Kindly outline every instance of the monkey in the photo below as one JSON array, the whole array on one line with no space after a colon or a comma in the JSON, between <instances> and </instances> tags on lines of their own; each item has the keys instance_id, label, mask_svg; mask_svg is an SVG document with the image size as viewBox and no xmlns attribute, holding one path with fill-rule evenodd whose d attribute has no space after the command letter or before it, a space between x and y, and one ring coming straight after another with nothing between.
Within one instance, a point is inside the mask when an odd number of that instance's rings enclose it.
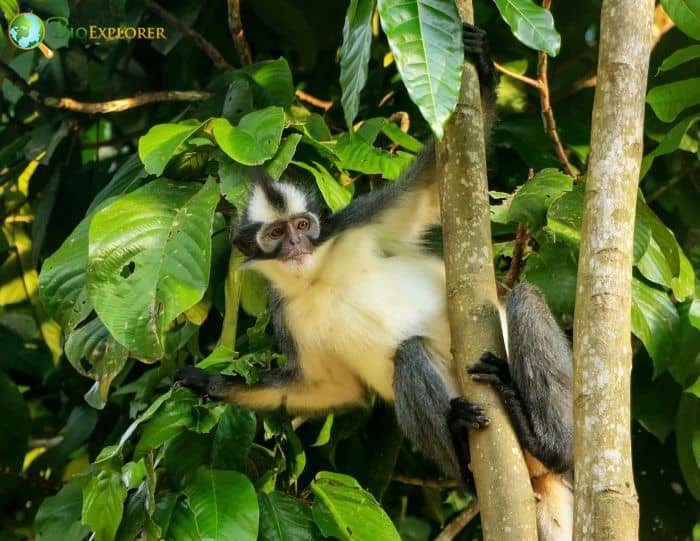
<instances>
[{"instance_id":1,"label":"monkey","mask_svg":"<svg viewBox=\"0 0 700 541\"><path fill-rule=\"evenodd\" d=\"M275 181L258 168L253 171L253 191L232 242L246 257L243 267L260 272L270 283L270 313L278 345L288 360L283 366L266 370L258 382L248 385L243 377L213 374L191 366L183 366L175 376L175 383L211 397L260 411L282 408L294 414L313 415L365 405L373 394L394 405L397 421L405 436L453 478L466 480L468 464L468 431L485 429L490 421L483 407L461 397L452 361L450 332L447 318L444 263L425 248L424 234L441 223L434 143L428 142L399 181L355 198L348 206L333 214L326 214L314 196L293 184ZM541 541L570 540L573 514L570 480L572 465L572 351L538 287L523 283L512 290L504 313L508 350L508 361L487 352L468 370L473 379L494 386L500 396L525 453L533 486L538 495L538 526ZM490 117L495 105L498 80L484 31L466 24L463 33L465 51L478 70L484 111Z\"/></svg>"}]
</instances>

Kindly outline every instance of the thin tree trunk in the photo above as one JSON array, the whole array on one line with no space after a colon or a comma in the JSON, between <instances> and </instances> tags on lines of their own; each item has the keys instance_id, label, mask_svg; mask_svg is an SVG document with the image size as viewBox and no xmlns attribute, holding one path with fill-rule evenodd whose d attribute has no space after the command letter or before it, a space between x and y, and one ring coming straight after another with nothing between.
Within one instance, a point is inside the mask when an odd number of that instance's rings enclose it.
<instances>
[{"instance_id":1,"label":"thin tree trunk","mask_svg":"<svg viewBox=\"0 0 700 541\"><path fill-rule=\"evenodd\" d=\"M636 197L642 152L644 106L652 32L654 0L605 0L602 6L598 76L593 112L589 174L587 178L574 324L575 469L575 540L631 541L638 538L638 506L632 470L630 429L631 315L631 288Z\"/></svg>"},{"instance_id":2,"label":"thin tree trunk","mask_svg":"<svg viewBox=\"0 0 700 541\"><path fill-rule=\"evenodd\" d=\"M498 302L492 256L489 204L483 131L483 121L477 74L473 66L467 62L463 75L460 98L455 113L446 127L444 140L438 144L438 153L442 171L441 196L448 304L454 361L464 395L471 401L484 405L492 425L481 431L471 431L469 441L473 470L480 506L484 539L498 541L536 541L535 502L525 463L517 440L497 395L489 386L471 381L466 372L466 367L476 362L484 351L491 351L501 356L505 355L497 306ZM463 20L473 22L472 0L456 0Z\"/></svg>"}]
</instances>

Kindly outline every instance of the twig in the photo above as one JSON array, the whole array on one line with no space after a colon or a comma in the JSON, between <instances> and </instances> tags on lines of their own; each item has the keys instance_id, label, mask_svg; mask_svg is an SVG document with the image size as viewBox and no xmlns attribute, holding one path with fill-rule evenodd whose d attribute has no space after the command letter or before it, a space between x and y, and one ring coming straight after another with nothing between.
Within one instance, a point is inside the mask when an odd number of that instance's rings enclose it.
<instances>
[{"instance_id":1,"label":"twig","mask_svg":"<svg viewBox=\"0 0 700 541\"><path fill-rule=\"evenodd\" d=\"M186 24L169 11L164 8L153 0L143 0L145 6L152 11L158 14L162 19L170 24L183 34L191 38L194 42L212 61L217 69L223 71L234 69L224 58L218 50L204 37L190 26Z\"/></svg>"},{"instance_id":2,"label":"twig","mask_svg":"<svg viewBox=\"0 0 700 541\"><path fill-rule=\"evenodd\" d=\"M545 125L545 130L552 141L558 158L567 174L575 179L579 176L573 168L565 152L557 130L553 111L550 102L547 67L548 63L548 55L541 50L538 54L538 65L537 69L539 85L541 114ZM543 0L542 4L545 9L551 9L551 0Z\"/></svg>"},{"instance_id":3,"label":"twig","mask_svg":"<svg viewBox=\"0 0 700 541\"><path fill-rule=\"evenodd\" d=\"M425 479L411 476L401 475L394 475L391 480L406 485L434 488L454 488L459 485L456 481L449 479L440 480L432 479Z\"/></svg>"},{"instance_id":4,"label":"twig","mask_svg":"<svg viewBox=\"0 0 700 541\"><path fill-rule=\"evenodd\" d=\"M666 183L661 186L649 195L645 197L647 204L651 203L662 195L670 188L679 182L683 178L687 175L696 171L700 167L700 163L696 161L690 168L686 169L667 180Z\"/></svg>"},{"instance_id":5,"label":"twig","mask_svg":"<svg viewBox=\"0 0 700 541\"><path fill-rule=\"evenodd\" d=\"M0 60L0 73L15 86L34 101L48 107L90 114L119 112L154 103L173 101L201 101L208 98L213 94L203 91L160 91L141 94L136 96L100 102L83 102L70 98L45 96L33 88L18 74L8 65Z\"/></svg>"},{"instance_id":6,"label":"twig","mask_svg":"<svg viewBox=\"0 0 700 541\"><path fill-rule=\"evenodd\" d=\"M526 225L519 222L516 234L511 262L507 273L503 281L504 286L509 292L513 288L518 281L523 264L523 256L530 239L530 235ZM534 178L534 169L530 168L528 173L527 182Z\"/></svg>"},{"instance_id":7,"label":"twig","mask_svg":"<svg viewBox=\"0 0 700 541\"><path fill-rule=\"evenodd\" d=\"M433 541L452 541L479 512L479 506L478 501L475 500L471 505L460 512L441 532Z\"/></svg>"},{"instance_id":8,"label":"twig","mask_svg":"<svg viewBox=\"0 0 700 541\"><path fill-rule=\"evenodd\" d=\"M228 0L228 22L230 31L242 66L250 65L253 61L251 51L246 39L242 24L240 9L240 0Z\"/></svg>"},{"instance_id":9,"label":"twig","mask_svg":"<svg viewBox=\"0 0 700 541\"><path fill-rule=\"evenodd\" d=\"M399 122L399 127L402 132L408 133L410 126L410 115L405 111L396 111L386 119L390 122Z\"/></svg>"},{"instance_id":10,"label":"twig","mask_svg":"<svg viewBox=\"0 0 700 541\"><path fill-rule=\"evenodd\" d=\"M333 102L320 99L299 89L294 92L297 98L318 108L323 110L325 112L329 110L333 106Z\"/></svg>"},{"instance_id":11,"label":"twig","mask_svg":"<svg viewBox=\"0 0 700 541\"><path fill-rule=\"evenodd\" d=\"M494 62L495 69L508 77L515 79L531 86L538 89L541 89L541 85L539 81L512 71L498 63Z\"/></svg>"}]
</instances>

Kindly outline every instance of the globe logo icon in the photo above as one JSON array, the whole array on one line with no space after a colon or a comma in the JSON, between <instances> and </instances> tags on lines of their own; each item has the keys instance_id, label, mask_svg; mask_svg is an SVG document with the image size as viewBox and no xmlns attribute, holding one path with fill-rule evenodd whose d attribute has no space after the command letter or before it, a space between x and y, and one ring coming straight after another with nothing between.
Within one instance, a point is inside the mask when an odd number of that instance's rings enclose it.
<instances>
[{"instance_id":1,"label":"globe logo icon","mask_svg":"<svg viewBox=\"0 0 700 541\"><path fill-rule=\"evenodd\" d=\"M53 52L42 43L45 37L45 26L43 21L36 15L32 13L20 13L11 20L8 26L8 35L11 42L15 47L24 50L30 50L38 47L47 58L53 57Z\"/></svg>"}]
</instances>

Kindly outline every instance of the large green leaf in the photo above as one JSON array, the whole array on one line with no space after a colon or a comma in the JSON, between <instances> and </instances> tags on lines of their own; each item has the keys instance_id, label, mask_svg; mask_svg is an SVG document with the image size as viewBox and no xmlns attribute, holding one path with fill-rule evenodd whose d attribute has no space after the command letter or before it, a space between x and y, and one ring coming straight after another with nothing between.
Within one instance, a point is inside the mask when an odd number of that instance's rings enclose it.
<instances>
[{"instance_id":1,"label":"large green leaf","mask_svg":"<svg viewBox=\"0 0 700 541\"><path fill-rule=\"evenodd\" d=\"M89 238L89 260L87 270L87 288L97 314L114 337L136 355L151 359L160 357L164 352L164 335L167 325L201 299L208 285L210 265L213 213L219 197L217 184L210 180L204 186L194 183L176 183L163 180L158 180L122 197L96 213L90 225Z\"/></svg>"},{"instance_id":2,"label":"large green leaf","mask_svg":"<svg viewBox=\"0 0 700 541\"><path fill-rule=\"evenodd\" d=\"M170 541L204 541L204 539L198 530L193 511L183 498L177 502L168 526L167 532L164 538Z\"/></svg>"},{"instance_id":3,"label":"large green leaf","mask_svg":"<svg viewBox=\"0 0 700 541\"><path fill-rule=\"evenodd\" d=\"M127 489L122 484L120 474L115 472L102 471L96 476L92 477L83 488L82 522L90 527L95 535L95 541L113 541L122 518L123 512L123 505L127 495Z\"/></svg>"},{"instance_id":4,"label":"large green leaf","mask_svg":"<svg viewBox=\"0 0 700 541\"><path fill-rule=\"evenodd\" d=\"M632 332L641 340L654 363L654 375L662 374L668 367L669 359L677 349L679 338L679 327L680 321L677 309L667 294L654 288L635 278L633 282L632 313Z\"/></svg>"},{"instance_id":5,"label":"large green leaf","mask_svg":"<svg viewBox=\"0 0 700 541\"><path fill-rule=\"evenodd\" d=\"M340 83L342 91L341 101L347 126L351 130L353 121L357 114L359 106L360 94L366 82L372 39L372 27L371 20L374 13L375 0L351 0L346 15L343 31L343 42L341 47L340 72Z\"/></svg>"},{"instance_id":6,"label":"large green leaf","mask_svg":"<svg viewBox=\"0 0 700 541\"><path fill-rule=\"evenodd\" d=\"M670 122L674 121L680 112L689 107L696 105L700 102L700 78L691 78L683 80L677 81L654 87L648 92L646 100L658 118L664 122Z\"/></svg>"},{"instance_id":7,"label":"large green leaf","mask_svg":"<svg viewBox=\"0 0 700 541\"><path fill-rule=\"evenodd\" d=\"M363 489L355 479L346 475L329 472L319 472L311 485L311 489L315 497L312 513L314 520L325 537L332 536L342 541L362 541L370 539L375 539L385 541L400 541L400 537L390 518L386 514L371 493Z\"/></svg>"},{"instance_id":8,"label":"large green leaf","mask_svg":"<svg viewBox=\"0 0 700 541\"><path fill-rule=\"evenodd\" d=\"M269 60L261 62L242 68L241 72L250 76L254 82L258 85L260 92L256 94L257 102L263 106L273 106L287 107L292 104L294 97L294 88L291 71L287 62L283 57L275 60Z\"/></svg>"},{"instance_id":9,"label":"large green leaf","mask_svg":"<svg viewBox=\"0 0 700 541\"><path fill-rule=\"evenodd\" d=\"M643 179L651 167L655 158L662 155L668 154L679 148L688 130L700 120L700 114L689 117L680 121L669 130L666 133L655 149L644 156L641 166L640 179Z\"/></svg>"},{"instance_id":10,"label":"large green leaf","mask_svg":"<svg viewBox=\"0 0 700 541\"><path fill-rule=\"evenodd\" d=\"M531 0L495 0L496 5L503 19L507 22L516 38L529 47L545 52L551 56L557 56L561 45L561 38L554 26L554 21L550 11L536 4Z\"/></svg>"},{"instance_id":11,"label":"large green leaf","mask_svg":"<svg viewBox=\"0 0 700 541\"><path fill-rule=\"evenodd\" d=\"M147 175L144 167L138 155L134 154L124 161L116 171L108 184L96 195L86 213L86 216L90 214L104 201L114 196L133 191Z\"/></svg>"},{"instance_id":12,"label":"large green leaf","mask_svg":"<svg viewBox=\"0 0 700 541\"><path fill-rule=\"evenodd\" d=\"M65 333L69 333L90 314L93 308L88 296L85 280L85 275L88 259L88 233L92 216L88 216L82 221L54 254L47 258L43 265L39 279L39 293L41 301L48 314L61 325Z\"/></svg>"},{"instance_id":13,"label":"large green leaf","mask_svg":"<svg viewBox=\"0 0 700 541\"><path fill-rule=\"evenodd\" d=\"M246 476L235 471L219 470L203 467L198 470L191 481L184 489L195 518L198 530L204 539L216 541L256 541L258 534L259 508L254 488Z\"/></svg>"},{"instance_id":14,"label":"large green leaf","mask_svg":"<svg viewBox=\"0 0 700 541\"><path fill-rule=\"evenodd\" d=\"M34 521L37 541L62 541L83 539L89 532L89 528L81 523L82 492L80 487L74 480L62 487L58 493L43 500L38 510Z\"/></svg>"},{"instance_id":15,"label":"large green leaf","mask_svg":"<svg viewBox=\"0 0 700 541\"><path fill-rule=\"evenodd\" d=\"M314 523L311 514L311 508L296 498L275 491L268 494L262 493L258 496L260 511L260 541L319 541L323 538Z\"/></svg>"},{"instance_id":16,"label":"large green leaf","mask_svg":"<svg viewBox=\"0 0 700 541\"><path fill-rule=\"evenodd\" d=\"M700 1L696 0L661 0L661 3L670 17L683 32L696 40L700 40Z\"/></svg>"},{"instance_id":17,"label":"large green leaf","mask_svg":"<svg viewBox=\"0 0 700 541\"><path fill-rule=\"evenodd\" d=\"M252 112L244 116L236 127L232 126L226 119L221 118L212 120L211 125L215 139L222 150L231 158L244 165L258 165L273 157L279 146L284 125L284 111L279 107L270 107L265 109Z\"/></svg>"},{"instance_id":18,"label":"large green leaf","mask_svg":"<svg viewBox=\"0 0 700 541\"><path fill-rule=\"evenodd\" d=\"M158 124L150 128L148 132L139 139L138 148L139 156L144 165L145 170L148 174L161 175L170 160L175 154L179 147L183 143L201 127L201 123L188 123L179 124Z\"/></svg>"},{"instance_id":19,"label":"large green leaf","mask_svg":"<svg viewBox=\"0 0 700 541\"><path fill-rule=\"evenodd\" d=\"M444 125L456 107L461 81L464 57L462 38L462 23L453 0L377 0L382 27L387 36L397 67L412 100L416 104L436 135L442 138Z\"/></svg>"}]
</instances>

